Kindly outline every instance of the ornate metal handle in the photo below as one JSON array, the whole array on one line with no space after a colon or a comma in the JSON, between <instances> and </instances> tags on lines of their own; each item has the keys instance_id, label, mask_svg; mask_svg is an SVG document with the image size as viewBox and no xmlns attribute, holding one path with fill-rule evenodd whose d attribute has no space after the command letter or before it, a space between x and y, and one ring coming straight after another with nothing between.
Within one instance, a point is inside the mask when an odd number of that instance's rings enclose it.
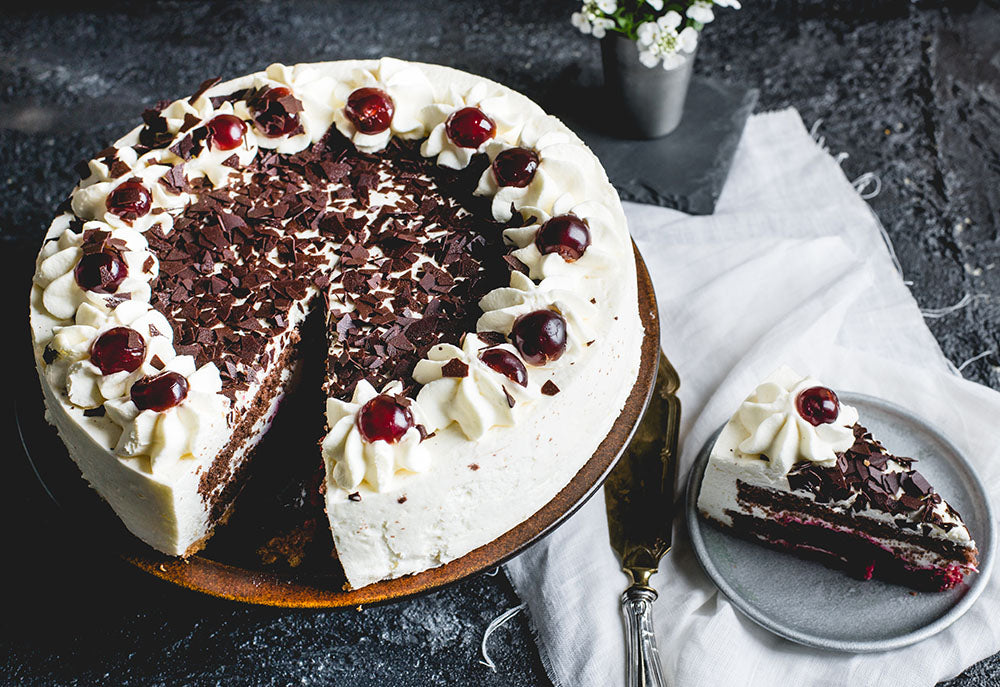
<instances>
[{"instance_id":1,"label":"ornate metal handle","mask_svg":"<svg viewBox=\"0 0 1000 687\"><path fill-rule=\"evenodd\" d=\"M626 666L626 687L662 687L665 683L662 676L652 617L652 603L657 597L657 592L652 588L641 586L631 586L623 594L621 599L626 628L627 661Z\"/></svg>"}]
</instances>

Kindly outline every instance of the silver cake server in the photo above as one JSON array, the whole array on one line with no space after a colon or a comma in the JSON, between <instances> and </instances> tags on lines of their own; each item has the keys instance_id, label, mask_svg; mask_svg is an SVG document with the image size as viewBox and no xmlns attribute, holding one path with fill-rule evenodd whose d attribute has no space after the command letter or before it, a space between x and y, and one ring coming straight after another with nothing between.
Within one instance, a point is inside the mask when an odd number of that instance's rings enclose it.
<instances>
[{"instance_id":1,"label":"silver cake server","mask_svg":"<svg viewBox=\"0 0 1000 687\"><path fill-rule=\"evenodd\" d=\"M631 687L657 687L664 685L652 619L652 604L658 593L648 584L661 559L671 548L672 522L675 511L674 495L677 469L677 443L681 408L676 393L680 384L679 376L661 351L656 383L650 402L629 445L608 478L605 493L611 545L620 557L623 571L629 576L630 584L621 597L626 629L626 686Z\"/></svg>"}]
</instances>

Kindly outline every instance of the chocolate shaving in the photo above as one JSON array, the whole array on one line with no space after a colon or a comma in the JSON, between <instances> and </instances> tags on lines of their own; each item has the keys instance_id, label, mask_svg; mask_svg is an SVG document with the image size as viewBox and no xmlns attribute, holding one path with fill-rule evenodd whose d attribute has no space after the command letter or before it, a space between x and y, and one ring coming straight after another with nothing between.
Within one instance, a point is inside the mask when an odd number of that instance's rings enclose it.
<instances>
[{"instance_id":1,"label":"chocolate shaving","mask_svg":"<svg viewBox=\"0 0 1000 687\"><path fill-rule=\"evenodd\" d=\"M442 376L445 377L463 378L468 375L469 365L457 358L453 358L441 367Z\"/></svg>"},{"instance_id":2,"label":"chocolate shaving","mask_svg":"<svg viewBox=\"0 0 1000 687\"><path fill-rule=\"evenodd\" d=\"M561 392L557 385L550 380L547 380L541 388L541 393L547 396L553 396Z\"/></svg>"},{"instance_id":3,"label":"chocolate shaving","mask_svg":"<svg viewBox=\"0 0 1000 687\"><path fill-rule=\"evenodd\" d=\"M214 77L203 81L195 92L188 99L189 103L193 104L210 89L221 81L221 77Z\"/></svg>"}]
</instances>

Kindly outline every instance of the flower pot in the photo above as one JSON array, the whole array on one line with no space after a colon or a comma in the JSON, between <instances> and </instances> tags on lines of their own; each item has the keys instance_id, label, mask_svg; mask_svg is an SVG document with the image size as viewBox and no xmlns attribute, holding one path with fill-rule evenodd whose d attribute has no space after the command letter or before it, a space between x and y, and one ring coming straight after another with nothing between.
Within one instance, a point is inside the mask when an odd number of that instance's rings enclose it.
<instances>
[{"instance_id":1,"label":"flower pot","mask_svg":"<svg viewBox=\"0 0 1000 687\"><path fill-rule=\"evenodd\" d=\"M647 67L640 62L637 44L623 35L608 33L601 41L604 77L609 109L621 120L614 123L614 131L627 136L648 139L661 137L676 129L682 117L696 52L687 53L685 62L675 69L665 70L661 66Z\"/></svg>"}]
</instances>

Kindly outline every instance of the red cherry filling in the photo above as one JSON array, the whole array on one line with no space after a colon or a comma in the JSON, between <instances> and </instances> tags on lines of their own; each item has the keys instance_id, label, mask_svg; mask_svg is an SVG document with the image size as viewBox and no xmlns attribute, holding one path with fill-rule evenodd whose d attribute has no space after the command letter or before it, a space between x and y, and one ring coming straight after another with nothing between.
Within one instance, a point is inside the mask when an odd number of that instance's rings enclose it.
<instances>
[{"instance_id":1,"label":"red cherry filling","mask_svg":"<svg viewBox=\"0 0 1000 687\"><path fill-rule=\"evenodd\" d=\"M803 390L796 399L796 408L799 414L812 425L817 426L834 422L838 418L840 406L838 398L834 391L825 387L817 386Z\"/></svg>"},{"instance_id":2,"label":"red cherry filling","mask_svg":"<svg viewBox=\"0 0 1000 687\"><path fill-rule=\"evenodd\" d=\"M585 221L573 215L568 214L552 217L542 225L536 236L535 243L541 254L557 253L569 262L577 261L585 253L591 242L590 231Z\"/></svg>"},{"instance_id":3,"label":"red cherry filling","mask_svg":"<svg viewBox=\"0 0 1000 687\"><path fill-rule=\"evenodd\" d=\"M292 95L290 89L283 87L276 87L268 90L256 98L253 104L255 124L264 135L271 138L287 135L299 127L300 123L298 113L302 108L301 102Z\"/></svg>"},{"instance_id":4,"label":"red cherry filling","mask_svg":"<svg viewBox=\"0 0 1000 687\"><path fill-rule=\"evenodd\" d=\"M101 334L93 343L91 349L91 362L99 368L102 374L106 375L123 371L132 372L139 368L143 361L146 349L145 343L141 335L136 330L126 327L116 327Z\"/></svg>"},{"instance_id":5,"label":"red cherry filling","mask_svg":"<svg viewBox=\"0 0 1000 687\"><path fill-rule=\"evenodd\" d=\"M105 294L113 294L128 275L128 269L122 256L116 250L86 254L81 259L74 269L74 276L77 283L83 290Z\"/></svg>"},{"instance_id":6,"label":"red cherry filling","mask_svg":"<svg viewBox=\"0 0 1000 687\"><path fill-rule=\"evenodd\" d=\"M139 410L164 411L181 403L187 396L189 387L186 378L177 372L165 372L155 376L143 378L132 385L130 392L131 399Z\"/></svg>"},{"instance_id":7,"label":"red cherry filling","mask_svg":"<svg viewBox=\"0 0 1000 687\"><path fill-rule=\"evenodd\" d=\"M358 414L356 422L363 438L370 443L380 440L390 443L395 443L400 440L407 431L414 426L414 421L411 411L398 403L393 397L381 393L364 404Z\"/></svg>"},{"instance_id":8,"label":"red cherry filling","mask_svg":"<svg viewBox=\"0 0 1000 687\"><path fill-rule=\"evenodd\" d=\"M369 134L381 133L389 128L394 112L394 104L392 98L385 92L377 88L366 87L358 89L351 93L344 109L344 113L360 133Z\"/></svg>"},{"instance_id":9,"label":"red cherry filling","mask_svg":"<svg viewBox=\"0 0 1000 687\"><path fill-rule=\"evenodd\" d=\"M241 145L246 131L246 125L238 116L227 114L223 114L215 117L206 124L210 145L216 149L224 151L235 149Z\"/></svg>"},{"instance_id":10,"label":"red cherry filling","mask_svg":"<svg viewBox=\"0 0 1000 687\"><path fill-rule=\"evenodd\" d=\"M510 351L500 348L494 348L486 350L479 354L480 360L487 366L522 387L527 387L527 371L525 366L519 358Z\"/></svg>"},{"instance_id":11,"label":"red cherry filling","mask_svg":"<svg viewBox=\"0 0 1000 687\"><path fill-rule=\"evenodd\" d=\"M139 179L133 178L122 183L110 192L106 200L106 207L109 212L127 221L131 221L148 214L152 206L152 198L150 192Z\"/></svg>"},{"instance_id":12,"label":"red cherry filling","mask_svg":"<svg viewBox=\"0 0 1000 687\"><path fill-rule=\"evenodd\" d=\"M547 309L530 312L517 318L513 324L511 336L515 346L525 361L532 365L539 366L561 357L567 346L567 325L565 319L556 311Z\"/></svg>"},{"instance_id":13,"label":"red cherry filling","mask_svg":"<svg viewBox=\"0 0 1000 687\"><path fill-rule=\"evenodd\" d=\"M496 126L492 119L476 107L466 107L453 112L446 121L446 134L459 147L476 149L488 140L494 137L496 133Z\"/></svg>"},{"instance_id":14,"label":"red cherry filling","mask_svg":"<svg viewBox=\"0 0 1000 687\"><path fill-rule=\"evenodd\" d=\"M492 164L493 172L499 186L506 187L525 187L532 181L539 163L538 155L533 151L523 148L512 148L503 151L497 155Z\"/></svg>"}]
</instances>

